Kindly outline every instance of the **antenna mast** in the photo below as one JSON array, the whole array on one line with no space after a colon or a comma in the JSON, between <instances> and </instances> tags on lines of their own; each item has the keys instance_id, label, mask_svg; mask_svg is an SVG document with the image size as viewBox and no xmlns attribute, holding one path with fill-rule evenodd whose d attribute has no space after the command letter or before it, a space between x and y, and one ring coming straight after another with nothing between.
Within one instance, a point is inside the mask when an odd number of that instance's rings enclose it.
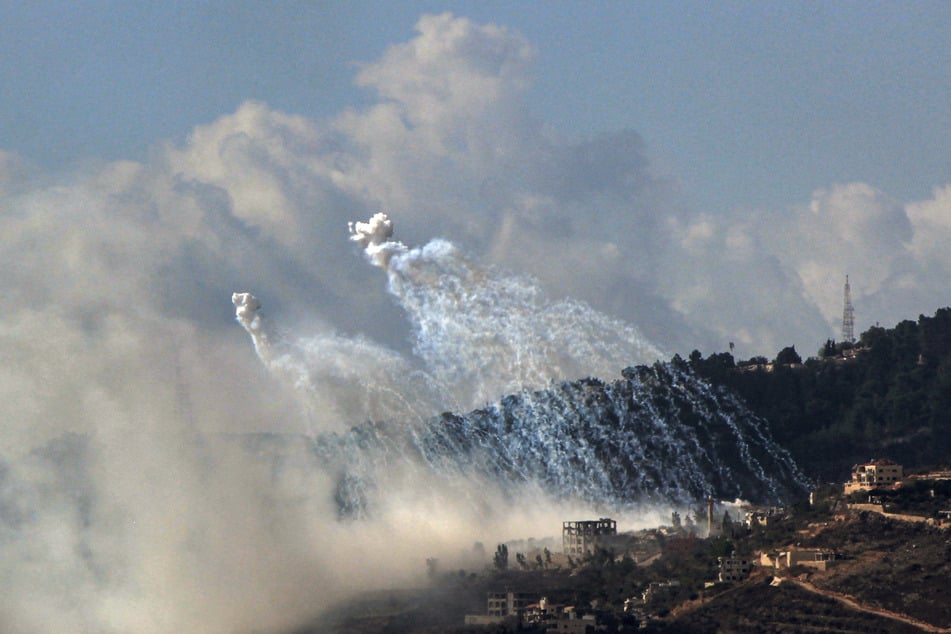
<instances>
[{"instance_id":1,"label":"antenna mast","mask_svg":"<svg viewBox=\"0 0 951 634\"><path fill-rule=\"evenodd\" d=\"M842 338L843 342L851 343L855 343L854 332L854 309L851 300L851 295L848 275L847 274L844 289L844 303L842 323Z\"/></svg>"}]
</instances>

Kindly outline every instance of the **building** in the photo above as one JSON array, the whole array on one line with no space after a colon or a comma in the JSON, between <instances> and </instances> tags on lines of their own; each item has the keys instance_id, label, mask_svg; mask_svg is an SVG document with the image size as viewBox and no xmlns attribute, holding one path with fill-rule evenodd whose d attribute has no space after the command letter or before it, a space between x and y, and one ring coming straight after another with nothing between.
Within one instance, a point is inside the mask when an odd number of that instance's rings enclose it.
<instances>
[{"instance_id":1,"label":"building","mask_svg":"<svg viewBox=\"0 0 951 634\"><path fill-rule=\"evenodd\" d=\"M727 582L741 581L747 578L750 572L752 563L750 559L746 557L738 557L735 552L729 557L718 557L718 581L722 583Z\"/></svg>"},{"instance_id":2,"label":"building","mask_svg":"<svg viewBox=\"0 0 951 634\"><path fill-rule=\"evenodd\" d=\"M563 521L563 551L565 555L582 556L593 553L599 540L605 537L617 535L616 521L608 518L601 518L597 520L583 521Z\"/></svg>"},{"instance_id":3,"label":"building","mask_svg":"<svg viewBox=\"0 0 951 634\"><path fill-rule=\"evenodd\" d=\"M874 459L868 463L853 465L851 481L845 484L844 493L848 494L858 491L879 488L895 488L900 485L903 475L902 466L888 459Z\"/></svg>"},{"instance_id":4,"label":"building","mask_svg":"<svg viewBox=\"0 0 951 634\"><path fill-rule=\"evenodd\" d=\"M665 582L650 582L648 586L642 591L641 600L643 604L648 604L659 597L668 596L676 592L680 585L679 580L669 580Z\"/></svg>"},{"instance_id":5,"label":"building","mask_svg":"<svg viewBox=\"0 0 951 634\"><path fill-rule=\"evenodd\" d=\"M485 626L502 623L509 619L519 619L532 600L534 595L507 591L505 592L491 592L487 594L487 613L474 615L468 614L464 616L464 624L469 625Z\"/></svg>"},{"instance_id":6,"label":"building","mask_svg":"<svg viewBox=\"0 0 951 634\"><path fill-rule=\"evenodd\" d=\"M548 625L546 630L546 634L587 634L594 631L598 625L598 621L595 615L589 614L579 617L573 614L561 616L558 620Z\"/></svg>"},{"instance_id":7,"label":"building","mask_svg":"<svg viewBox=\"0 0 951 634\"><path fill-rule=\"evenodd\" d=\"M563 606L550 603L546 597L541 597L537 603L533 603L526 606L522 614L524 623L533 624L548 624L546 623L557 621L562 611Z\"/></svg>"},{"instance_id":8,"label":"building","mask_svg":"<svg viewBox=\"0 0 951 634\"><path fill-rule=\"evenodd\" d=\"M835 551L828 549L815 548L811 549L791 549L777 553L762 553L760 559L760 565L780 570L799 565L825 570L836 557Z\"/></svg>"},{"instance_id":9,"label":"building","mask_svg":"<svg viewBox=\"0 0 951 634\"><path fill-rule=\"evenodd\" d=\"M525 593L518 593L508 591L504 592L492 592L488 593L487 604L487 614L490 616L502 617L519 615L534 599L532 595Z\"/></svg>"},{"instance_id":10,"label":"building","mask_svg":"<svg viewBox=\"0 0 951 634\"><path fill-rule=\"evenodd\" d=\"M784 507L757 507L746 511L744 517L744 524L747 530L751 530L757 527L768 527L783 519L786 515Z\"/></svg>"}]
</instances>

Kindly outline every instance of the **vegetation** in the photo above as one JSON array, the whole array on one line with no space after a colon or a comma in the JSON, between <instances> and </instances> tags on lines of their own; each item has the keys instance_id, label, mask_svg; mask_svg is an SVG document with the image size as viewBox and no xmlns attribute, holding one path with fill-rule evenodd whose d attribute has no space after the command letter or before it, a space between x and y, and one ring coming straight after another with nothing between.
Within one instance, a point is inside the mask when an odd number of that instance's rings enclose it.
<instances>
[{"instance_id":1,"label":"vegetation","mask_svg":"<svg viewBox=\"0 0 951 634\"><path fill-rule=\"evenodd\" d=\"M774 439L789 450L807 474L820 481L842 481L848 476L851 464L886 455L908 467L946 462L946 450L951 444L951 308L942 308L932 317L919 316L918 322L907 320L890 329L876 326L863 333L856 347L827 341L816 356L799 366L794 348L780 350L770 372L764 369L765 358L737 363L729 353L716 353L704 359L697 350L688 357L690 366L708 381L737 391L754 411L769 422Z\"/></svg>"},{"instance_id":2,"label":"vegetation","mask_svg":"<svg viewBox=\"0 0 951 634\"><path fill-rule=\"evenodd\" d=\"M946 582L951 576L951 548L948 531L925 524L891 520L874 513L861 513L855 521L835 524L808 541L809 545L836 548L846 560L846 565L830 569L829 573L812 579L817 586L852 596L865 603L914 617L940 627L951 627L951 589Z\"/></svg>"},{"instance_id":3,"label":"vegetation","mask_svg":"<svg viewBox=\"0 0 951 634\"><path fill-rule=\"evenodd\" d=\"M718 632L757 633L840 632L864 632L886 634L922 631L918 628L879 616L844 607L833 599L814 594L792 583L785 583L773 588L767 578L738 587L715 598L700 608L686 613L668 621L652 622L644 632L674 632L688 634L713 634Z\"/></svg>"},{"instance_id":4,"label":"vegetation","mask_svg":"<svg viewBox=\"0 0 951 634\"><path fill-rule=\"evenodd\" d=\"M859 491L848 496L848 501L854 503L865 503L871 500L882 503L885 511L890 513L916 515L931 518L939 518L939 512L951 509L951 480L918 480L906 479L900 488L894 489L876 489L869 491Z\"/></svg>"}]
</instances>

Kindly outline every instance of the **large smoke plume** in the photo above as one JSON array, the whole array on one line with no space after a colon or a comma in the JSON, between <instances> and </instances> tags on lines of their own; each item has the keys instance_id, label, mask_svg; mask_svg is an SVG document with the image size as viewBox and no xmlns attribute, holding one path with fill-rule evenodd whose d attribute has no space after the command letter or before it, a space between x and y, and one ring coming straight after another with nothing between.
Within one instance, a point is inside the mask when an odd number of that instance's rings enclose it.
<instances>
[{"instance_id":1,"label":"large smoke plume","mask_svg":"<svg viewBox=\"0 0 951 634\"><path fill-rule=\"evenodd\" d=\"M20 632L276 631L295 625L340 593L422 571L425 557L552 526L588 511L529 507L521 514L497 512L489 525L465 508L434 505L423 473L396 474L419 485L355 529L338 522L332 480L291 455L281 459L288 469L251 457L235 438L245 434L306 435L356 421L419 417L483 399L491 403L514 382L532 384L593 371L611 376L652 351L722 350L732 340L741 355L769 354L792 342L805 352L839 330L841 275L850 272L858 329L935 310L951 274L951 187L939 184L928 200L902 202L868 183L819 183L793 207L713 215L684 207L673 184L651 163L648 145L633 131L613 132L573 144L528 109L534 49L524 37L503 27L442 15L421 18L414 36L361 67L356 81L377 99L319 122L251 101L191 131L186 139L158 143L147 162L86 163L70 174L50 174L0 150L0 277L4 282L0 329L0 417L5 422L0 448L0 630ZM386 272L359 264L341 232L352 216L383 208L397 216L407 247L381 262ZM240 297L249 329L263 312L280 318L279 329L262 317L256 343L263 365L234 324L226 299L236 289L252 289L262 305ZM492 351L491 368L452 362L465 339ZM523 313L521 321L472 330L472 318L503 318L502 308ZM383 544L401 543L399 556Z\"/></svg>"}]
</instances>

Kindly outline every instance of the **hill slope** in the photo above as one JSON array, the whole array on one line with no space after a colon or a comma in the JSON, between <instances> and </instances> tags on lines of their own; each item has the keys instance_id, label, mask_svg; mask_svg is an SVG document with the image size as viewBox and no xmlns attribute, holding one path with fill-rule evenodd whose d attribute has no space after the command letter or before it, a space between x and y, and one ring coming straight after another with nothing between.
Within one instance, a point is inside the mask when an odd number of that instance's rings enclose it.
<instances>
[{"instance_id":1,"label":"hill slope","mask_svg":"<svg viewBox=\"0 0 951 634\"><path fill-rule=\"evenodd\" d=\"M735 390L754 412L768 420L774 438L790 451L810 477L826 480L843 480L848 474L851 464L879 456L888 456L910 467L947 463L951 440L951 308L942 308L932 317L920 316L917 322L905 320L890 330L876 326L863 333L854 351L846 347L848 358L837 355L843 347L828 341L819 358L808 359L803 365L777 365L770 371L737 368L731 355L722 352L703 359L697 351L691 355L690 366L699 374L715 384Z\"/></svg>"},{"instance_id":2,"label":"hill slope","mask_svg":"<svg viewBox=\"0 0 951 634\"><path fill-rule=\"evenodd\" d=\"M789 454L774 442L765 423L728 391L714 388L696 377L684 362L626 368L621 379L610 383L592 379L562 383L543 390L526 391L503 398L500 403L462 415L446 413L421 425L390 422L365 423L342 434L325 434L313 439L313 450L328 471L337 475L337 501L342 517L371 513L376 496L385 495L395 467L403 465L438 477L448 487L454 482L477 483L515 495L520 487L533 487L557 499L579 499L617 509L644 502L687 503L713 496L720 499L741 498L765 502L778 502L803 495L808 484Z\"/></svg>"}]
</instances>

